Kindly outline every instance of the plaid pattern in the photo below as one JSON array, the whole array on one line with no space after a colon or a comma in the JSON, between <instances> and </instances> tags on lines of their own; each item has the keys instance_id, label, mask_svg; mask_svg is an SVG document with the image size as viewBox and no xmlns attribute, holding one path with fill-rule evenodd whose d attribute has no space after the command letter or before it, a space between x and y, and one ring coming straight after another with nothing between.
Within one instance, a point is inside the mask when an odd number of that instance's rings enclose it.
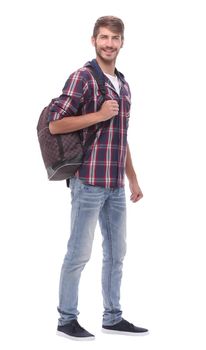
<instances>
[{"instance_id":1,"label":"plaid pattern","mask_svg":"<svg viewBox=\"0 0 206 350\"><path fill-rule=\"evenodd\" d=\"M92 133L101 125L101 129L97 131L96 138L92 146L88 149L83 162L76 175L86 184L108 188L124 187L124 180L127 144L127 133L129 116L130 110L131 98L129 86L121 73L116 71L120 86L120 95L118 95L110 80L105 75L106 99L116 99L119 105L119 114L110 120L96 124L88 128L82 129L82 134L84 142L87 138ZM71 74L64 87L61 95L56 99L51 107L49 117L49 121L56 120L66 117L77 115L82 115L98 111L101 106L103 98L96 82L88 68L89 62L84 67Z\"/></svg>"}]
</instances>

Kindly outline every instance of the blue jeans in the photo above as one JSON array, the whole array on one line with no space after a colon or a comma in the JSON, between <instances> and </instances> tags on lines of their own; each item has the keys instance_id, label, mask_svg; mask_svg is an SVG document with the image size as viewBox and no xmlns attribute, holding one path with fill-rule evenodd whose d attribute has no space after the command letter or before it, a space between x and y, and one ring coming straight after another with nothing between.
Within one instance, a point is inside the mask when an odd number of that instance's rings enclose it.
<instances>
[{"instance_id":1,"label":"blue jeans","mask_svg":"<svg viewBox=\"0 0 206 350\"><path fill-rule=\"evenodd\" d=\"M90 259L95 228L98 220L99 220L103 241L102 245L103 249L102 284L102 290L104 307L103 322L104 325L112 325L122 320L122 313L120 303L120 289L122 273L123 261L126 251L126 205L124 188L107 189L102 187L93 186L84 184L77 178L72 178L70 184L72 200L71 219L71 232L68 244L68 249L64 259L61 272L59 294L59 305L58 310L60 314L59 325L64 325L77 318L79 313L77 309L78 301L78 289L81 273L86 264Z\"/></svg>"}]
</instances>

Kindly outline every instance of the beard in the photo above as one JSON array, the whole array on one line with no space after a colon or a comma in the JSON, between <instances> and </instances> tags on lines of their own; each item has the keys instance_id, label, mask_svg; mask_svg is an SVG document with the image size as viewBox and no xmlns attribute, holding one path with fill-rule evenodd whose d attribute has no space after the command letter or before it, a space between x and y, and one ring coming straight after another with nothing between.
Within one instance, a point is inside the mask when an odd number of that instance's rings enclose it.
<instances>
[{"instance_id":1,"label":"beard","mask_svg":"<svg viewBox=\"0 0 206 350\"><path fill-rule=\"evenodd\" d=\"M108 64L116 61L116 58L119 52L120 51L116 49L106 48L108 47L104 48L98 47L99 46L95 45L95 49L97 57L101 60L106 64Z\"/></svg>"}]
</instances>

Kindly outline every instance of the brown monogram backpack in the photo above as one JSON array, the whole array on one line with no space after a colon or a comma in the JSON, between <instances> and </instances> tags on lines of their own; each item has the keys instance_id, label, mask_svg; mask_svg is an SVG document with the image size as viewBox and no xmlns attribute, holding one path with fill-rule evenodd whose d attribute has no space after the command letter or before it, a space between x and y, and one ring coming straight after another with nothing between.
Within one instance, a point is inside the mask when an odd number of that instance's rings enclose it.
<instances>
[{"instance_id":1,"label":"brown monogram backpack","mask_svg":"<svg viewBox=\"0 0 206 350\"><path fill-rule=\"evenodd\" d=\"M96 132L100 129L100 127L91 135L83 146L82 142L81 131L77 131L64 134L58 134L52 135L49 130L49 123L48 119L49 111L51 105L55 100L54 98L48 106L44 108L39 118L37 129L38 138L40 146L42 157L47 171L48 179L56 181L61 180L70 179L75 173L81 165L83 160L84 155L89 146L94 142L96 136ZM102 74L97 65L93 59L89 68L98 85L103 97L104 102L106 92L104 80Z\"/></svg>"}]
</instances>

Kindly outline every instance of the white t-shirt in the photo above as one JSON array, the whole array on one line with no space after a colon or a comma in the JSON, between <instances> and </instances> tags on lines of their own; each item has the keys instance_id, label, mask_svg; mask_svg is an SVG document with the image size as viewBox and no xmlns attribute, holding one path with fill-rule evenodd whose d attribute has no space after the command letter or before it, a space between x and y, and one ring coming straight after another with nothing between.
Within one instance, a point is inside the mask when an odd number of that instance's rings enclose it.
<instances>
[{"instance_id":1,"label":"white t-shirt","mask_svg":"<svg viewBox=\"0 0 206 350\"><path fill-rule=\"evenodd\" d=\"M115 88L119 96L120 90L118 78L115 74L115 76L108 74L104 73L110 80Z\"/></svg>"}]
</instances>

